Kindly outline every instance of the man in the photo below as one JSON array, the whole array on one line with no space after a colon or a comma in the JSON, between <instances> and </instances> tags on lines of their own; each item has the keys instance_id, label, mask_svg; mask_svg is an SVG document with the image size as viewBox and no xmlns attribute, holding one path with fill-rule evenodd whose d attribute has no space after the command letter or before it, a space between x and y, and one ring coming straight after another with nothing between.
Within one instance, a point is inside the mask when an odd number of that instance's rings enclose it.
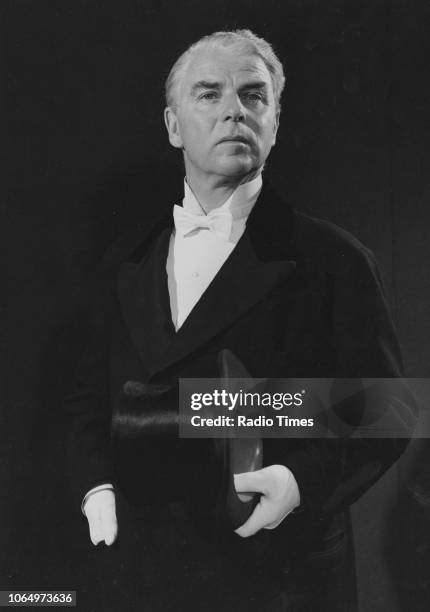
<instances>
[{"instance_id":1,"label":"man","mask_svg":"<svg viewBox=\"0 0 430 612\"><path fill-rule=\"evenodd\" d=\"M364 440L274 440L264 442L264 469L235 476L236 491L257 491L262 497L249 519L224 541L215 541L194 521L192 512L169 481L167 497L148 498L153 484L186 469L182 463L178 472L175 440L141 444L125 468L113 460L109 437L111 413L129 381L175 385L179 378L218 377L217 357L225 347L235 354L253 377L392 377L401 375L401 358L372 254L349 234L330 224L300 215L280 199L262 180L262 170L277 136L284 76L282 66L268 43L245 29L206 36L181 55L167 78L165 121L171 145L183 151L185 175L183 207L174 206L173 216L116 246L106 261L90 346L81 366L78 387L68 402L74 420L70 448L74 491L88 522L92 544L135 541L134 563L126 565L124 550L117 566L135 572L145 610L346 610L355 609L353 561L346 507L376 481L401 453L405 443L390 439L373 444ZM129 592L118 605L125 609Z\"/></svg>"}]
</instances>

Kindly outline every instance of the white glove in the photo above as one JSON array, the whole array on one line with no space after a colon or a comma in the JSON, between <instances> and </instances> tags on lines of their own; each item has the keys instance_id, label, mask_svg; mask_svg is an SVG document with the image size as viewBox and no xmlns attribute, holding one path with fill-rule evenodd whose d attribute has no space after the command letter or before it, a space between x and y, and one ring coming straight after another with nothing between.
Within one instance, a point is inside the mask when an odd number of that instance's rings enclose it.
<instances>
[{"instance_id":1,"label":"white glove","mask_svg":"<svg viewBox=\"0 0 430 612\"><path fill-rule=\"evenodd\" d=\"M253 535L263 528L268 529L273 529L278 526L287 515L300 505L300 495L297 483L292 473L285 465L271 465L260 470L234 475L235 488L237 493L257 492L262 494L260 499L252 514L246 522L234 532L243 537L248 537Z\"/></svg>"},{"instance_id":2,"label":"white glove","mask_svg":"<svg viewBox=\"0 0 430 612\"><path fill-rule=\"evenodd\" d=\"M100 542L104 541L109 546L116 540L118 529L116 514L115 499L114 491L105 489L93 493L89 496L83 507L83 511L88 520L90 536L92 542L95 546Z\"/></svg>"}]
</instances>

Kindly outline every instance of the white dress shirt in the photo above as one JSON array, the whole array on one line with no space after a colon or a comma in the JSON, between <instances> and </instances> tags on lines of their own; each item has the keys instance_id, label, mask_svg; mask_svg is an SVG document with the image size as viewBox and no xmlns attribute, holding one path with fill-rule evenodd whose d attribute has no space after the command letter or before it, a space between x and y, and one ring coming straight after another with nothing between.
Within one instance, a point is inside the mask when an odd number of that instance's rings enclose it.
<instances>
[{"instance_id":1,"label":"white dress shirt","mask_svg":"<svg viewBox=\"0 0 430 612\"><path fill-rule=\"evenodd\" d=\"M221 237L211 229L205 228L198 228L184 235L177 229L172 233L166 265L172 320L176 330L180 328L229 256L245 230L247 219L259 195L262 185L262 178L260 173L256 178L239 186L221 207L215 210L229 213L232 218L231 230L229 238ZM204 211L185 179L183 209L197 216L206 216ZM212 211L207 215L208 219L216 211Z\"/></svg>"}]
</instances>

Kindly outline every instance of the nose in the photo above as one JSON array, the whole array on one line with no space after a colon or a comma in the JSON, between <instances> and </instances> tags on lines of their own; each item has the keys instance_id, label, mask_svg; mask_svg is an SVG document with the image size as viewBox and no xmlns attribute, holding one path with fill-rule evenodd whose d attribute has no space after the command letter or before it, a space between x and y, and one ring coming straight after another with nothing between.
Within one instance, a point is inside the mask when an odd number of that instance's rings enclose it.
<instances>
[{"instance_id":1,"label":"nose","mask_svg":"<svg viewBox=\"0 0 430 612\"><path fill-rule=\"evenodd\" d=\"M223 121L243 122L245 118L245 114L243 106L239 97L237 94L231 94L226 97L222 110L222 117Z\"/></svg>"}]
</instances>

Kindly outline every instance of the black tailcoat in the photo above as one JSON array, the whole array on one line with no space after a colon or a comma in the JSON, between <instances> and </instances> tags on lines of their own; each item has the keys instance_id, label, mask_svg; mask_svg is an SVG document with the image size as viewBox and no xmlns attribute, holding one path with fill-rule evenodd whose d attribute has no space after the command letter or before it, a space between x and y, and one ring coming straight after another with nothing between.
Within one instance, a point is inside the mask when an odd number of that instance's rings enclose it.
<instances>
[{"instance_id":1,"label":"black tailcoat","mask_svg":"<svg viewBox=\"0 0 430 612\"><path fill-rule=\"evenodd\" d=\"M91 487L104 482L117 482L131 502L140 504L147 541L162 533L146 563L155 568L154 557L164 551L159 561L160 574L180 547L162 525L185 524L183 536L190 547L180 567L170 571L177 574L176 601L199 611L199 592L207 609L239 610L260 600L280 585L292 594L300 582L302 591L290 601L290 609L313 609L305 597L318 597L315 609L326 609L318 585L329 581L328 574L318 582L317 573L339 563L338 553L348 543L344 509L378 479L403 451L405 440L267 440L264 444L265 464L284 463L294 474L301 492L301 509L272 531L264 531L246 541L234 536L224 542L206 541L178 500L179 494L171 484L166 500L152 498L150 491L170 473L177 483L184 466L176 461L178 446L192 448L191 441L158 441L130 451L130 457L119 467L112 458L109 440L110 414L125 381L175 383L179 377L218 377L217 357L221 349L230 348L253 377L400 377L402 370L400 352L373 254L348 233L330 223L296 213L268 187L264 186L239 242L181 328L175 333L170 312L166 267L169 239L173 228L171 217L122 239L110 251L103 263L88 349L80 366L76 388L66 402L73 421L70 445L72 480L77 504ZM347 599L341 587L328 607ZM410 409L402 403L404 422L411 422ZM158 584L156 579L146 590L146 601L151 601L150 590ZM169 597L164 604L147 609L168 610ZM183 567L194 566L187 575ZM335 594L337 588L334 581L330 587ZM192 599L187 590L193 588Z\"/></svg>"}]
</instances>

